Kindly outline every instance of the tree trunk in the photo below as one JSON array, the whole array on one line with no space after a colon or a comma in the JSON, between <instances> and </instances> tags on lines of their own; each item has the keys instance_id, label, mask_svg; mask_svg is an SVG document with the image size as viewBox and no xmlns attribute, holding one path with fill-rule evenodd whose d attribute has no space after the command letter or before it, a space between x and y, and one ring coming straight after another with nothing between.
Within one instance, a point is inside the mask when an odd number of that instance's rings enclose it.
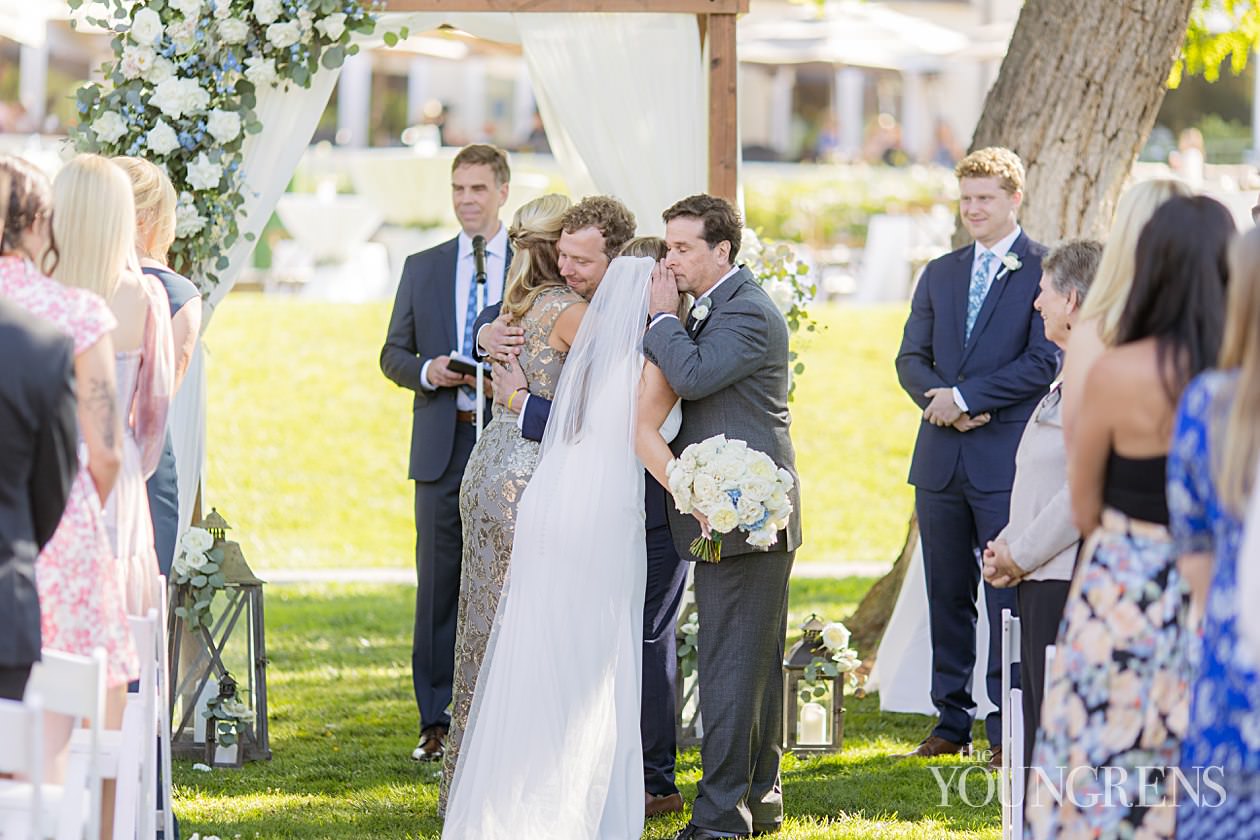
<instances>
[{"instance_id":1,"label":"tree trunk","mask_svg":"<svg viewBox=\"0 0 1260 840\"><path fill-rule=\"evenodd\" d=\"M1024 161L1027 173L1021 224L1035 240L1049 244L1074 236L1104 237L1126 178L1156 119L1173 63L1184 40L1194 0L1028 0L1024 3L998 78L988 95L970 149L999 145L1013 149ZM917 522L912 515L905 544L892 570L872 587L848 622L857 646L873 661L918 538ZM954 246L965 244L966 232L959 225Z\"/></svg>"},{"instance_id":2,"label":"tree trunk","mask_svg":"<svg viewBox=\"0 0 1260 840\"><path fill-rule=\"evenodd\" d=\"M1021 222L1033 238L1047 245L1074 236L1104 237L1110 226L1115 205L1132 165L1151 131L1165 93L1167 80L1185 37L1194 0L1029 0L1023 6L998 78L988 95L972 141L972 149L995 145L1008 146L1022 157L1028 173Z\"/></svg>"}]
</instances>

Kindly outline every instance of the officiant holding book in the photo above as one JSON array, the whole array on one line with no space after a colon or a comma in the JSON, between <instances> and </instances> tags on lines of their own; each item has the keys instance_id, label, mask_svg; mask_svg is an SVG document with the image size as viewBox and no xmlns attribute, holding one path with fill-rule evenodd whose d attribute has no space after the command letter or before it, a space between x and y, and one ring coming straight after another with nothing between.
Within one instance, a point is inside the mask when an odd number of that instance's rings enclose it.
<instances>
[{"instance_id":1,"label":"officiant holding book","mask_svg":"<svg viewBox=\"0 0 1260 840\"><path fill-rule=\"evenodd\" d=\"M461 481L476 438L475 378L451 369L452 356L471 356L473 326L479 311L477 267L485 264L484 303L494 303L502 299L506 267L512 261L506 231L498 216L508 197L510 171L506 153L493 146L477 144L462 148L452 163L452 205L462 230L455 238L410 256L405 262L380 360L381 371L392 381L415 392L409 475L415 483L415 504L417 588L412 658L413 684L419 711L420 738L411 758L424 761L441 760L450 723L448 708L452 698L457 611L463 547L459 500Z\"/></svg>"}]
</instances>

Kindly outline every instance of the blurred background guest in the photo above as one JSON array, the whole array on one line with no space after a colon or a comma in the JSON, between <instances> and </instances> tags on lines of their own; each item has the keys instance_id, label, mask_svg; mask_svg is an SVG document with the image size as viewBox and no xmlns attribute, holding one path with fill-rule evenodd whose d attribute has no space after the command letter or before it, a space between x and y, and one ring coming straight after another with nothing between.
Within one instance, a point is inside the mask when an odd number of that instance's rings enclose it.
<instances>
[{"instance_id":1,"label":"blurred background guest","mask_svg":"<svg viewBox=\"0 0 1260 840\"><path fill-rule=\"evenodd\" d=\"M1188 798L1178 810L1177 837L1195 840L1222 837L1222 826L1253 826L1260 815L1260 744L1255 737L1260 718L1260 656L1240 638L1238 584L1244 513L1254 492L1255 467L1260 451L1260 231L1253 229L1235 243L1230 260L1230 286L1218 369L1201 375L1191 382L1181 400L1168 467L1168 498L1178 566L1191 588L1193 616L1202 616L1201 652L1190 698L1189 726L1181 746L1181 767L1193 779L1206 767L1223 768L1222 794ZM1245 604L1245 609L1255 611L1255 601Z\"/></svg>"},{"instance_id":2,"label":"blurred background guest","mask_svg":"<svg viewBox=\"0 0 1260 840\"><path fill-rule=\"evenodd\" d=\"M1180 180L1165 178L1138 183L1126 190L1119 199L1115 215L1089 296L1071 333L1065 352L1061 376L1063 395L1061 410L1063 429L1070 452L1075 422L1088 373L1093 364L1107 348L1115 345L1118 327L1133 283L1136 247L1139 235L1158 207L1173 196L1193 194L1190 188Z\"/></svg>"},{"instance_id":3,"label":"blurred background guest","mask_svg":"<svg viewBox=\"0 0 1260 840\"><path fill-rule=\"evenodd\" d=\"M135 265L135 208L130 181L116 165L98 155L80 155L67 163L54 180L53 232L62 251L53 276L65 285L90 290L107 300L118 323L113 332L117 386L116 410L123 423L123 457L117 481L106 503L105 519L114 552L124 571L127 611L142 616L152 604L158 570L145 481L156 469L165 439L165 423L173 381L169 308L160 286L129 266Z\"/></svg>"},{"instance_id":4,"label":"blurred background guest","mask_svg":"<svg viewBox=\"0 0 1260 840\"><path fill-rule=\"evenodd\" d=\"M1072 519L1061 416L1062 380L1056 379L1029 419L1018 447L1008 524L983 552L984 578L997 588L1015 585L1020 619L1020 665L1024 718L1024 761L1030 761L1042 703L1046 647L1054 643L1068 591L1081 536ZM1057 246L1042 261L1041 291L1034 305L1043 318L1046 338L1061 348L1067 344L1094 276L1102 251L1102 243L1090 240L1072 240Z\"/></svg>"},{"instance_id":5,"label":"blurred background guest","mask_svg":"<svg viewBox=\"0 0 1260 840\"><path fill-rule=\"evenodd\" d=\"M199 339L202 314L202 301L197 287L189 280L171 269L168 264L168 252L175 239L177 195L164 170L147 160L133 157L119 157L112 160L130 179L136 208L136 251L142 271L160 282L169 304L174 355L174 400L178 400L180 386L191 362ZM163 575L169 575L178 536L180 503L178 474L169 416L161 455L156 469L147 482L147 488L158 566Z\"/></svg>"},{"instance_id":6,"label":"blurred background guest","mask_svg":"<svg viewBox=\"0 0 1260 840\"><path fill-rule=\"evenodd\" d=\"M1236 228L1228 209L1210 198L1176 196L1159 207L1138 238L1133 286L1117 329L1116 345L1096 361L1087 378L1068 465L1074 521L1082 534L1089 535L1066 605L1043 707L1032 766L1059 769L1072 782L1071 796L1051 797L1052 777L1033 774L1025 804L1031 838L1133 833L1152 838L1173 836L1175 809L1171 803L1146 807L1171 793L1166 768L1176 765L1185 728L1188 696L1188 591L1176 567L1176 553L1168 529L1165 470L1177 401L1189 380L1215 362L1219 350L1228 272L1225 253ZM1073 773L1080 766L1093 772Z\"/></svg>"}]
</instances>

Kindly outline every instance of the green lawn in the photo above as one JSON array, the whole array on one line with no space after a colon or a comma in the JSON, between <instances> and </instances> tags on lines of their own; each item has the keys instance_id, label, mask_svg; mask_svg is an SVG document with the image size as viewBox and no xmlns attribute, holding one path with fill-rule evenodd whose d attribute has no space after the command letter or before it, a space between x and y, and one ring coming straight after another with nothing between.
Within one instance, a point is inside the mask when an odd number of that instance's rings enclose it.
<instances>
[{"instance_id":1,"label":"green lawn","mask_svg":"<svg viewBox=\"0 0 1260 840\"><path fill-rule=\"evenodd\" d=\"M299 302L240 293L231 295L217 311L207 333L209 379L207 505L218 506L255 569L410 567L413 561L412 490L406 476L412 397L382 377L377 361L389 314L389 304L351 305ZM891 562L901 546L913 497L904 481L918 414L897 385L893 367L905 306L866 308L818 306L820 333L803 337L798 348L807 367L795 393L793 432L804 494L805 544L797 559L799 563Z\"/></svg>"},{"instance_id":2,"label":"green lawn","mask_svg":"<svg viewBox=\"0 0 1260 840\"><path fill-rule=\"evenodd\" d=\"M186 838L194 832L225 838L339 838L361 840L439 837L440 824L435 814L437 768L407 759L415 742L415 714L410 685L409 660L413 589L403 586L334 585L270 586L267 597L269 668L273 761L251 764L241 771L194 772L189 762L176 762L176 807ZM785 759L784 780L788 817L783 840L997 838L1000 832L997 804L975 809L960 802L955 789L950 806L940 806L940 788L929 767L938 766L945 778L969 765L964 759L897 762L890 755L910 749L927 732L928 720L914 715L879 714L876 697L847 701L845 750L839 755L808 760ZM793 582L791 610L794 625L811 611L838 618L848 613L872 581L849 578L837 581L810 580ZM682 755L678 779L689 802L701 769L694 749ZM967 771L967 797L980 803L993 776ZM644 838L666 838L683 825L684 818L653 820Z\"/></svg>"}]
</instances>

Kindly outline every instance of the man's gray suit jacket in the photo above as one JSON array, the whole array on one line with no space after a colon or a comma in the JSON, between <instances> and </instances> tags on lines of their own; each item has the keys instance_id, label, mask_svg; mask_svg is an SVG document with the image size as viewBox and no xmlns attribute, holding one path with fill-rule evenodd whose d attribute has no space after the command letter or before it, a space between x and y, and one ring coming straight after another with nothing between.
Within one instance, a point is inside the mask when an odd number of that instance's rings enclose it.
<instances>
[{"instance_id":1,"label":"man's gray suit jacket","mask_svg":"<svg viewBox=\"0 0 1260 840\"><path fill-rule=\"evenodd\" d=\"M674 391L684 400L682 426L670 449L677 455L689 445L719 434L745 441L750 448L766 453L776 464L791 473L796 481L790 496L794 507L788 526L770 551L795 551L801 543L800 494L793 447L789 432L791 420L787 405L789 386L789 329L783 315L745 267L720 284L711 296L710 314L692 327L691 333L675 318L662 318L648 330L644 340L645 355L661 369ZM689 544L701 534L695 518L681 514L670 504L670 524L679 555L693 560ZM736 531L723 537L723 557L767 551L748 544L742 531Z\"/></svg>"}]
</instances>

